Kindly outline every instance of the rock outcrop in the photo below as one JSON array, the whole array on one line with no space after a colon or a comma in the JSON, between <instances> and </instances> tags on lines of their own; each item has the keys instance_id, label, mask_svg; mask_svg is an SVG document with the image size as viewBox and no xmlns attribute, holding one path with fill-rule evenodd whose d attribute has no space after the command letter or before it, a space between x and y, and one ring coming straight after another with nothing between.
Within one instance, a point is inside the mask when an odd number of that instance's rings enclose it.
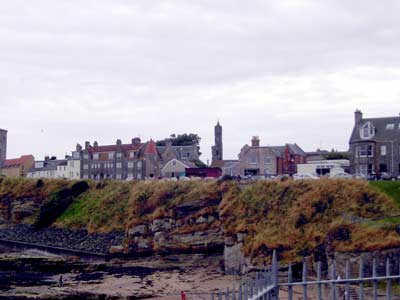
<instances>
[{"instance_id":1,"label":"rock outcrop","mask_svg":"<svg viewBox=\"0 0 400 300\"><path fill-rule=\"evenodd\" d=\"M128 228L126 241L127 245L127 252L132 255L140 256L158 254L193 253L223 253L225 243L224 234L219 221L219 216L217 210L218 201L211 202L209 201L197 201L176 206L170 213L175 218L169 217L155 219L149 223L136 224Z\"/></svg>"}]
</instances>

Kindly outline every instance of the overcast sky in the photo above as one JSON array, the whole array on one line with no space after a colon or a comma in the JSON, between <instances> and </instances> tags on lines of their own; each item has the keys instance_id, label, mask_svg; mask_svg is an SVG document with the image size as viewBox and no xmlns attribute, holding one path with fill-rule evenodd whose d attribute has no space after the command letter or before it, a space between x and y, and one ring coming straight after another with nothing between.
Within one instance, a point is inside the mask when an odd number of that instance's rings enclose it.
<instances>
[{"instance_id":1,"label":"overcast sky","mask_svg":"<svg viewBox=\"0 0 400 300\"><path fill-rule=\"evenodd\" d=\"M287 1L183 0L179 1L125 0L13 0L2 2L0 9L0 127L8 130L8 158L31 153L39 160L45 155L64 155L74 149L76 143L96 140L101 144L112 144L119 138L126 142L138 135L144 140L165 138L172 133L197 133L202 137L201 148L203 162L210 158L213 141L213 128L218 118L223 126L225 158L235 158L243 145L250 142L251 136L259 135L262 145L277 145L296 141L306 152L321 148L346 150L354 119L354 110L359 107L367 117L399 115L400 109L400 1L337 1Z\"/></svg>"}]
</instances>

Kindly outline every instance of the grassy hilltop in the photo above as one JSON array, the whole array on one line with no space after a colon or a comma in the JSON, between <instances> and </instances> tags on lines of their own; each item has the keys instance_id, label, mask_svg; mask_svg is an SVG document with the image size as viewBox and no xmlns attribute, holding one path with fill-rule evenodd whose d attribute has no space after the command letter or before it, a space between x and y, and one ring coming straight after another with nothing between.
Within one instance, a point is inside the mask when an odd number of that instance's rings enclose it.
<instances>
[{"instance_id":1,"label":"grassy hilltop","mask_svg":"<svg viewBox=\"0 0 400 300\"><path fill-rule=\"evenodd\" d=\"M173 208L180 204L201 200L211 204L197 214L219 214L219 224L227 234L233 237L238 233L246 234L243 251L250 257L262 257L271 253L272 249L278 249L282 259L295 260L302 256L313 255L318 256L327 250L350 251L366 251L400 246L399 218L400 212L400 182L368 182L356 180L332 180L269 182L264 181L241 184L234 182L194 181L170 182L163 181L149 182L121 182L113 181L101 182L87 181L88 189L82 189L82 183L57 180L0 179L0 216L4 223L17 223L40 224L39 219L48 216L49 210L57 211L56 219L51 225L66 228L86 229L91 232L108 232L114 230L126 230L133 225L147 223L155 219L167 217L176 218ZM181 228L188 232L192 228ZM80 190L75 192L78 186Z\"/></svg>"}]
</instances>

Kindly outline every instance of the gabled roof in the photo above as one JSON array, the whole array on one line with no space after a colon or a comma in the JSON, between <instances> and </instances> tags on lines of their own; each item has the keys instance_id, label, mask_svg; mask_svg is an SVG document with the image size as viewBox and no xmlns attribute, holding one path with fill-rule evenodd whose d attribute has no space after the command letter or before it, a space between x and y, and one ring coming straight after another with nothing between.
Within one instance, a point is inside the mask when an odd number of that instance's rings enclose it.
<instances>
[{"instance_id":1,"label":"gabled roof","mask_svg":"<svg viewBox=\"0 0 400 300\"><path fill-rule=\"evenodd\" d=\"M33 155L24 155L19 158L5 160L2 167L5 168L16 167L20 166L24 164L30 160L34 161L34 159Z\"/></svg>"},{"instance_id":2,"label":"gabled roof","mask_svg":"<svg viewBox=\"0 0 400 300\"><path fill-rule=\"evenodd\" d=\"M352 143L365 140L360 138L360 130L363 125L369 122L375 127L375 135L370 140L382 141L400 139L400 116L393 117L371 118L362 118L359 124L354 126L350 140L350 143ZM394 124L394 129L386 129L387 124Z\"/></svg>"},{"instance_id":3,"label":"gabled roof","mask_svg":"<svg viewBox=\"0 0 400 300\"><path fill-rule=\"evenodd\" d=\"M90 153L103 152L115 152L119 150L120 149L123 151L132 151L139 150L141 146L145 145L141 143L139 144L131 144L111 145L93 146L89 146L88 150Z\"/></svg>"},{"instance_id":4,"label":"gabled roof","mask_svg":"<svg viewBox=\"0 0 400 300\"><path fill-rule=\"evenodd\" d=\"M43 161L44 165L42 168L36 168L33 166L29 171L29 172L46 171L55 171L57 170L57 166L62 165L66 165L67 161L68 160L62 159L64 160L47 160Z\"/></svg>"},{"instance_id":5,"label":"gabled roof","mask_svg":"<svg viewBox=\"0 0 400 300\"><path fill-rule=\"evenodd\" d=\"M307 156L306 154L296 143L292 144L287 143L286 145L278 146L257 146L259 147L248 146L247 144L243 147L242 148L242 152L244 149L244 153L248 152L251 149L269 149L275 153L275 155L282 157L284 156L285 151L288 146L290 153L290 154L294 155Z\"/></svg>"},{"instance_id":6,"label":"gabled roof","mask_svg":"<svg viewBox=\"0 0 400 300\"><path fill-rule=\"evenodd\" d=\"M145 147L144 154L157 154L157 152L156 143L151 139L150 141L145 144Z\"/></svg>"},{"instance_id":7,"label":"gabled roof","mask_svg":"<svg viewBox=\"0 0 400 300\"><path fill-rule=\"evenodd\" d=\"M196 168L196 167L192 162L184 161L177 159L174 158L170 160L163 166L162 170L172 163L174 161L180 164L181 165L186 168Z\"/></svg>"}]
</instances>

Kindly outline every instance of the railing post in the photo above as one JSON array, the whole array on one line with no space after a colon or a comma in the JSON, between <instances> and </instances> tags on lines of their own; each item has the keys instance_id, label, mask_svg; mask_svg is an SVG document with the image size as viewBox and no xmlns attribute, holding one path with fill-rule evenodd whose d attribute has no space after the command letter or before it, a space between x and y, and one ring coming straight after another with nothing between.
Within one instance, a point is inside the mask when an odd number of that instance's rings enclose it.
<instances>
[{"instance_id":1,"label":"railing post","mask_svg":"<svg viewBox=\"0 0 400 300\"><path fill-rule=\"evenodd\" d=\"M292 300L293 298L293 289L292 285L290 285L292 282L292 268L291 264L289 264L288 275L288 300Z\"/></svg>"},{"instance_id":2,"label":"railing post","mask_svg":"<svg viewBox=\"0 0 400 300\"><path fill-rule=\"evenodd\" d=\"M317 282L318 288L318 298L316 299L321 300L322 300L322 285L321 281L322 277L321 275L322 271L321 267L321 263L320 260L317 264L317 278L318 284Z\"/></svg>"},{"instance_id":3,"label":"railing post","mask_svg":"<svg viewBox=\"0 0 400 300\"><path fill-rule=\"evenodd\" d=\"M271 293L272 300L279 300L279 296L278 277L278 264L276 248L273 252L272 263L272 284L274 287Z\"/></svg>"},{"instance_id":4,"label":"railing post","mask_svg":"<svg viewBox=\"0 0 400 300\"><path fill-rule=\"evenodd\" d=\"M346 282L345 287L345 300L350 300L350 284L347 280ZM345 279L350 279L350 262L348 261L346 261Z\"/></svg>"},{"instance_id":5,"label":"railing post","mask_svg":"<svg viewBox=\"0 0 400 300\"><path fill-rule=\"evenodd\" d=\"M336 262L337 261L333 260L331 274L332 285L331 290L331 298L332 300L336 300L336 283L335 281L337 280L336 275Z\"/></svg>"},{"instance_id":6,"label":"railing post","mask_svg":"<svg viewBox=\"0 0 400 300\"><path fill-rule=\"evenodd\" d=\"M376 280L377 274L377 262L375 256L373 259L372 273L373 281L373 300L375 300L377 299L377 295L378 281Z\"/></svg>"},{"instance_id":7,"label":"railing post","mask_svg":"<svg viewBox=\"0 0 400 300\"><path fill-rule=\"evenodd\" d=\"M387 300L391 300L392 299L391 290L391 281L388 277L387 281L386 292L387 296ZM386 262L386 276L389 277L391 272L390 271L390 261L389 257L387 257Z\"/></svg>"},{"instance_id":8,"label":"railing post","mask_svg":"<svg viewBox=\"0 0 400 300\"><path fill-rule=\"evenodd\" d=\"M306 262L304 259L303 266L302 274L303 288L303 300L307 300L307 267Z\"/></svg>"},{"instance_id":9,"label":"railing post","mask_svg":"<svg viewBox=\"0 0 400 300\"><path fill-rule=\"evenodd\" d=\"M359 272L359 278L362 279L364 278L364 265L363 258L361 255L360 259ZM359 286L359 300L364 300L364 285L363 281L360 281Z\"/></svg>"}]
</instances>

